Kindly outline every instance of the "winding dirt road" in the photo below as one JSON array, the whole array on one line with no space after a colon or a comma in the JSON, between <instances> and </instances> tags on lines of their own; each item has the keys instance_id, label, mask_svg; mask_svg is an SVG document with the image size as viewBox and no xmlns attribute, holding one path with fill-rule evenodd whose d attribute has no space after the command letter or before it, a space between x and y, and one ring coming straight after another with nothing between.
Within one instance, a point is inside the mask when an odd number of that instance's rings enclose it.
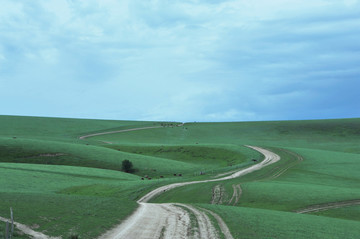
<instances>
[{"instance_id":1,"label":"winding dirt road","mask_svg":"<svg viewBox=\"0 0 360 239\"><path fill-rule=\"evenodd\" d=\"M160 187L148 193L138 200L139 208L121 224L98 238L101 239L129 239L133 238L139 239L156 238L171 239L202 238L206 239L211 238L219 238L219 234L212 223L208 218L207 213L212 215L217 221L222 233L226 239L233 239L233 238L228 228L221 218L216 213L203 209L198 209L188 205L172 203L162 204L147 203L148 201L166 191L179 187L192 184L221 181L227 180L239 177L263 168L280 160L280 156L272 152L262 148L253 146L246 146L258 151L264 155L265 159L261 162L248 168L242 169L228 176L221 178L198 181L176 183ZM195 215L197 228L196 232L192 231L193 223L190 219L190 214Z\"/></svg>"},{"instance_id":2,"label":"winding dirt road","mask_svg":"<svg viewBox=\"0 0 360 239\"><path fill-rule=\"evenodd\" d=\"M247 168L230 172L220 178L198 181L176 183L160 187L152 191L145 195L136 202L140 205L135 212L122 223L99 237L99 239L146 239L151 238L158 239L183 239L192 238L211 239L220 238L220 232L225 239L233 239L229 229L220 216L213 212L206 209L198 208L189 205L172 203L165 203L161 204L147 203L153 198L171 189L192 184L221 181L232 179L242 176L261 169L280 160L280 156L268 150L254 146L246 146L259 152L266 157L263 161ZM106 132L87 135L79 137L81 139L101 135L148 129L160 128L163 126L156 126L152 127L147 127ZM214 217L221 231L217 231L208 215ZM241 189L239 185L239 191L235 197L236 204L241 193Z\"/></svg>"}]
</instances>

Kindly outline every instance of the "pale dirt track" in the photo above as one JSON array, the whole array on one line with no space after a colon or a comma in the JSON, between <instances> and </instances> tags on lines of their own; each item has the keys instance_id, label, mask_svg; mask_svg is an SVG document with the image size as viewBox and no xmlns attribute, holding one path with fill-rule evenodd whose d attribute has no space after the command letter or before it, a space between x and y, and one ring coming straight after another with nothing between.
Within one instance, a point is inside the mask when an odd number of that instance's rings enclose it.
<instances>
[{"instance_id":1,"label":"pale dirt track","mask_svg":"<svg viewBox=\"0 0 360 239\"><path fill-rule=\"evenodd\" d=\"M343 201L342 201L316 205L309 206L309 207L297 210L294 212L301 214L306 213L310 213L315 212L322 211L339 208L357 205L360 205L360 199L355 200Z\"/></svg>"},{"instance_id":2,"label":"pale dirt track","mask_svg":"<svg viewBox=\"0 0 360 239\"><path fill-rule=\"evenodd\" d=\"M39 239L61 239L61 237L51 237L39 232L37 232L33 230L29 227L23 224L17 223L19 222L14 222L15 227L20 231L32 237L32 238ZM1 217L0 216L0 221L7 222L11 220Z\"/></svg>"},{"instance_id":3,"label":"pale dirt track","mask_svg":"<svg viewBox=\"0 0 360 239\"><path fill-rule=\"evenodd\" d=\"M134 239L161 238L165 239L190 238L219 238L218 233L204 212L187 205L181 204L194 214L198 223L199 228L198 233L191 234L191 224L188 213L174 204L159 204L147 203L148 201L166 191L179 187L192 184L220 181L227 180L242 176L260 169L281 160L277 154L262 148L253 146L246 146L258 151L264 155L265 159L261 162L248 168L242 169L228 176L221 178L198 181L176 183L160 187L150 192L138 200L139 207L134 213L121 224L98 238L101 239ZM226 239L232 239L231 233L226 225L218 215L212 212L211 214L216 218L223 234Z\"/></svg>"},{"instance_id":4,"label":"pale dirt track","mask_svg":"<svg viewBox=\"0 0 360 239\"><path fill-rule=\"evenodd\" d=\"M83 136L80 136L79 139L83 139L96 136L103 135L119 133L127 132L132 131L142 130L158 128L163 128L163 126L153 126L149 127L135 128L122 130L114 131L104 132L91 134ZM105 142L108 143L112 143L110 142Z\"/></svg>"}]
</instances>

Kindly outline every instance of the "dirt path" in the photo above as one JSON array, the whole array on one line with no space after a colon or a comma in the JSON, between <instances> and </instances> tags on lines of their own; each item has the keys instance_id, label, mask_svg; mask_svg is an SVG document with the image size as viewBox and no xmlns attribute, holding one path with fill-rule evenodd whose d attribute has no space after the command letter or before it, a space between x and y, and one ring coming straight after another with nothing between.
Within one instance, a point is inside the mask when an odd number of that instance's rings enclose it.
<instances>
[{"instance_id":1,"label":"dirt path","mask_svg":"<svg viewBox=\"0 0 360 239\"><path fill-rule=\"evenodd\" d=\"M179 187L187 185L194 184L227 180L242 176L263 168L280 160L280 156L268 150L259 147L251 146L247 146L263 154L265 157L263 161L257 164L244 169L242 169L228 176L221 178L198 181L176 183L160 187L152 191L145 195L137 201L139 205L138 209L128 218L121 224L98 238L104 239L137 238L135 239L150 238L162 238L166 239L179 238L190 238L189 231L191 227L190 216L185 214L183 209L179 209L175 204L159 204L147 203L148 201L166 191ZM196 238L219 238L215 236L216 230L212 224L206 219L206 215L197 211L192 207L185 205L196 217L199 224L199 234L193 236ZM223 225L219 228L227 228L226 225L218 215L216 221L222 221ZM226 238L232 238L231 234ZM202 237L202 235L206 235L206 237Z\"/></svg>"},{"instance_id":2,"label":"dirt path","mask_svg":"<svg viewBox=\"0 0 360 239\"><path fill-rule=\"evenodd\" d=\"M19 222L14 222L14 224L18 230L34 238L35 239L61 239L61 237L51 237L39 232L37 232L33 230L29 227L23 224L17 223ZM1 217L0 216L0 221L7 222L11 220Z\"/></svg>"},{"instance_id":3,"label":"dirt path","mask_svg":"<svg viewBox=\"0 0 360 239\"><path fill-rule=\"evenodd\" d=\"M295 211L295 212L300 214L305 213L309 213L327 210L333 209L350 206L359 205L360 205L360 199L355 199L357 200L342 201L329 203L323 204L313 205L306 208L300 209Z\"/></svg>"},{"instance_id":4,"label":"dirt path","mask_svg":"<svg viewBox=\"0 0 360 239\"><path fill-rule=\"evenodd\" d=\"M83 136L80 136L79 139L83 139L96 136L110 134L126 132L133 131L142 130L158 128L163 128L163 126L150 126L152 127L147 127L135 128L122 130L114 131L104 132L91 134ZM105 142L108 143L112 143L110 142Z\"/></svg>"}]
</instances>

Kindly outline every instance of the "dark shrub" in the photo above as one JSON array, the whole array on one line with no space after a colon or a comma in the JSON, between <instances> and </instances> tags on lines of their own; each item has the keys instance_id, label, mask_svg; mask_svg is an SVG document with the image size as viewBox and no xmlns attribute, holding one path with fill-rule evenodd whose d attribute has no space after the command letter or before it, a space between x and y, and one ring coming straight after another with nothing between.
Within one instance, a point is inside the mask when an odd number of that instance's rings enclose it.
<instances>
[{"instance_id":1,"label":"dark shrub","mask_svg":"<svg viewBox=\"0 0 360 239\"><path fill-rule=\"evenodd\" d=\"M131 162L132 161L127 160L123 160L122 163L122 170L127 173L131 173L134 172L133 165Z\"/></svg>"}]
</instances>

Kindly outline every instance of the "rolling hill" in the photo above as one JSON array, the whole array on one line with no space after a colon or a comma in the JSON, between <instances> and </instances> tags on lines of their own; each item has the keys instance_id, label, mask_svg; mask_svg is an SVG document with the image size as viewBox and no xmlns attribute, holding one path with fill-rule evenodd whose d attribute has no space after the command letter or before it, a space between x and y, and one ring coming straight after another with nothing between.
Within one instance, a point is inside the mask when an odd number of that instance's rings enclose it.
<instances>
[{"instance_id":1,"label":"rolling hill","mask_svg":"<svg viewBox=\"0 0 360 239\"><path fill-rule=\"evenodd\" d=\"M242 145L254 145L266 148L278 154L282 160L261 170L242 177L225 181L191 185L173 189L154 198L152 202L186 203L197 207L206 208L220 215L226 223L235 238L356 238L360 233L359 203L360 195L360 119L256 122L208 123L191 123L97 120L31 117L9 116L0 116L0 217L8 217L10 206L14 211L15 220L51 236L61 236L65 238L76 234L83 238L96 238L129 216L137 207L136 200L152 189L172 183L215 178L223 174L248 167L262 160L261 154ZM122 172L122 162L125 158L133 163L136 172L132 174ZM307 213L296 213L300 210L313 207L320 209ZM18 231L14 238L29 238ZM326 210L325 205L340 205ZM354 202L344 207L341 202Z\"/></svg>"}]
</instances>

